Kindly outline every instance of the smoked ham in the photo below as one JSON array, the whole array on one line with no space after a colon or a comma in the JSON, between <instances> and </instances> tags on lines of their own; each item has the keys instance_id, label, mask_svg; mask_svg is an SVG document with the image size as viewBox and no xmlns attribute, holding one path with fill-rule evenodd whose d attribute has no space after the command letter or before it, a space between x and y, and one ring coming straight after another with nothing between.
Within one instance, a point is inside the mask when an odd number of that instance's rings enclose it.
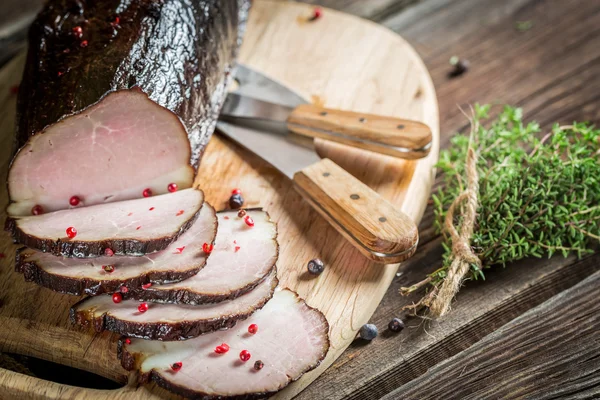
<instances>
[{"instance_id":1,"label":"smoked ham","mask_svg":"<svg viewBox=\"0 0 600 400\"><path fill-rule=\"evenodd\" d=\"M170 184L176 184L181 189L192 186L194 170L214 129L219 111L225 98L227 85L247 19L250 0L147 1L143 0L54 0L47 3L30 28L27 61L18 97L17 116L17 143L20 148L14 159L8 175L9 204L8 213L11 217L67 209L71 196L78 196L87 206L137 198L147 189L156 194L166 194Z\"/></svg>"},{"instance_id":2,"label":"smoked ham","mask_svg":"<svg viewBox=\"0 0 600 400\"><path fill-rule=\"evenodd\" d=\"M272 222L268 214L261 210L247 210L245 216L250 216L254 222L254 227L248 227L243 218L238 216L238 211L227 211L218 213L218 230L214 247L205 267L196 274L185 280L179 282L152 286L146 290L134 289L128 294L136 299L191 304L198 304L221 301L234 298L251 290L274 268L278 255L277 231L276 224Z\"/></svg>"},{"instance_id":3,"label":"smoked ham","mask_svg":"<svg viewBox=\"0 0 600 400\"><path fill-rule=\"evenodd\" d=\"M193 224L203 204L204 196L202 191L197 189L187 189L173 193L157 196L58 211L41 215L9 218L6 226L12 233L15 241L28 247L58 255L70 257L95 257L104 255L107 248L117 255L132 255L139 256L163 250L173 242ZM68 238L69 229L75 229L76 233L74 237Z\"/></svg>"},{"instance_id":4,"label":"smoked ham","mask_svg":"<svg viewBox=\"0 0 600 400\"><path fill-rule=\"evenodd\" d=\"M164 388L189 398L234 399L262 398L279 391L306 372L318 366L329 349L328 324L322 313L310 307L291 290L276 291L266 306L243 322L228 330L210 333L189 340L176 342L162 342L134 339L119 342L119 353L124 369L138 371L140 382L153 381ZM215 349L223 343L229 346L229 351L217 355ZM248 362L241 361L240 354L245 349L250 355ZM255 334L248 333L250 324L255 324L257 329ZM254 368L255 361L261 361L263 366L258 370Z\"/></svg>"},{"instance_id":5,"label":"smoked ham","mask_svg":"<svg viewBox=\"0 0 600 400\"><path fill-rule=\"evenodd\" d=\"M212 206L205 202L198 217L192 226L165 250L140 257L132 256L102 256L97 258L83 259L62 257L27 248L19 249L17 257L16 270L23 273L25 279L58 292L75 295L87 294L95 295L117 291L124 287L131 291L151 282L158 283L180 281L194 275L206 265L207 255L203 250L203 243L213 244L217 229L217 216ZM105 270L108 265L109 273Z\"/></svg>"},{"instance_id":6,"label":"smoked ham","mask_svg":"<svg viewBox=\"0 0 600 400\"><path fill-rule=\"evenodd\" d=\"M212 304L196 305L146 303L148 309L142 312L137 310L141 303L135 300L123 300L116 304L111 297L106 295L90 297L74 305L71 311L71 319L73 323L86 326L91 324L97 332L107 330L131 337L159 340L182 340L197 336L204 333L231 327L239 320L243 320L262 307L272 296L277 284L276 272L274 269L269 276L250 292L234 299Z\"/></svg>"}]
</instances>

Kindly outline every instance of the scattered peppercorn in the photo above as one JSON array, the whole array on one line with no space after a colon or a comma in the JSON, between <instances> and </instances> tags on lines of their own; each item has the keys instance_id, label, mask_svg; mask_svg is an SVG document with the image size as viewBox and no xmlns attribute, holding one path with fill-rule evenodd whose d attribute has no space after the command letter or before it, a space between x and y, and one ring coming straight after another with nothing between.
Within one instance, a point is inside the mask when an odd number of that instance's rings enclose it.
<instances>
[{"instance_id":1,"label":"scattered peppercorn","mask_svg":"<svg viewBox=\"0 0 600 400\"><path fill-rule=\"evenodd\" d=\"M39 215L44 213L43 208L39 205L35 205L32 209L31 211L32 215Z\"/></svg>"},{"instance_id":2,"label":"scattered peppercorn","mask_svg":"<svg viewBox=\"0 0 600 400\"><path fill-rule=\"evenodd\" d=\"M126 345L127 344L131 344L131 340L128 338L126 339L125 340Z\"/></svg>"},{"instance_id":3,"label":"scattered peppercorn","mask_svg":"<svg viewBox=\"0 0 600 400\"><path fill-rule=\"evenodd\" d=\"M105 256L111 257L114 256L114 251L112 249L108 248L106 248L104 252Z\"/></svg>"},{"instance_id":4,"label":"scattered peppercorn","mask_svg":"<svg viewBox=\"0 0 600 400\"><path fill-rule=\"evenodd\" d=\"M176 362L171 365L171 369L176 372L180 370L182 367L182 362Z\"/></svg>"},{"instance_id":5,"label":"scattered peppercorn","mask_svg":"<svg viewBox=\"0 0 600 400\"><path fill-rule=\"evenodd\" d=\"M236 194L240 194L242 193L241 189L237 188L236 188L232 190L232 195Z\"/></svg>"},{"instance_id":6,"label":"scattered peppercorn","mask_svg":"<svg viewBox=\"0 0 600 400\"><path fill-rule=\"evenodd\" d=\"M247 226L248 225L249 227L253 227L255 223L251 216L247 215L244 220Z\"/></svg>"},{"instance_id":7,"label":"scattered peppercorn","mask_svg":"<svg viewBox=\"0 0 600 400\"><path fill-rule=\"evenodd\" d=\"M114 293L112 296L112 301L116 304L120 303L122 300L122 295L119 293Z\"/></svg>"},{"instance_id":8,"label":"scattered peppercorn","mask_svg":"<svg viewBox=\"0 0 600 400\"><path fill-rule=\"evenodd\" d=\"M72 196L69 201L70 205L74 207L80 204L81 199L77 196Z\"/></svg>"},{"instance_id":9,"label":"scattered peppercorn","mask_svg":"<svg viewBox=\"0 0 600 400\"><path fill-rule=\"evenodd\" d=\"M324 264L319 258L315 258L315 259L310 260L307 265L307 268L310 274L315 275L320 275L324 270Z\"/></svg>"},{"instance_id":10,"label":"scattered peppercorn","mask_svg":"<svg viewBox=\"0 0 600 400\"><path fill-rule=\"evenodd\" d=\"M245 215L246 217L246 211L244 209L240 209L238 212L238 217L243 218Z\"/></svg>"},{"instance_id":11,"label":"scattered peppercorn","mask_svg":"<svg viewBox=\"0 0 600 400\"><path fill-rule=\"evenodd\" d=\"M205 254L210 254L213 250L214 249L214 245L213 244L203 243L202 249Z\"/></svg>"},{"instance_id":12,"label":"scattered peppercorn","mask_svg":"<svg viewBox=\"0 0 600 400\"><path fill-rule=\"evenodd\" d=\"M141 313L143 313L147 311L149 307L147 303L144 302L140 304L139 303L138 310Z\"/></svg>"},{"instance_id":13,"label":"scattered peppercorn","mask_svg":"<svg viewBox=\"0 0 600 400\"><path fill-rule=\"evenodd\" d=\"M103 265L102 267L105 272L110 273L114 272L115 268L114 265Z\"/></svg>"},{"instance_id":14,"label":"scattered peppercorn","mask_svg":"<svg viewBox=\"0 0 600 400\"><path fill-rule=\"evenodd\" d=\"M84 48L88 46L88 41L86 40L84 40L80 42L80 47Z\"/></svg>"},{"instance_id":15,"label":"scattered peppercorn","mask_svg":"<svg viewBox=\"0 0 600 400\"><path fill-rule=\"evenodd\" d=\"M264 367L264 363L260 360L257 360L254 364L254 369L258 371L262 369Z\"/></svg>"},{"instance_id":16,"label":"scattered peppercorn","mask_svg":"<svg viewBox=\"0 0 600 400\"><path fill-rule=\"evenodd\" d=\"M66 230L66 234L69 239L73 239L77 234L77 230L73 227L68 227Z\"/></svg>"},{"instance_id":17,"label":"scattered peppercorn","mask_svg":"<svg viewBox=\"0 0 600 400\"><path fill-rule=\"evenodd\" d=\"M126 292L127 294L129 289L125 286L122 286L121 288L120 286L120 292L125 294Z\"/></svg>"},{"instance_id":18,"label":"scattered peppercorn","mask_svg":"<svg viewBox=\"0 0 600 400\"><path fill-rule=\"evenodd\" d=\"M149 289L152 285L152 283L146 283L148 284L144 284L143 283L142 288L145 290Z\"/></svg>"},{"instance_id":19,"label":"scattered peppercorn","mask_svg":"<svg viewBox=\"0 0 600 400\"><path fill-rule=\"evenodd\" d=\"M322 16L322 10L320 7L316 7L313 11L313 15L309 18L309 21L314 21L318 19Z\"/></svg>"},{"instance_id":20,"label":"scattered peppercorn","mask_svg":"<svg viewBox=\"0 0 600 400\"><path fill-rule=\"evenodd\" d=\"M246 350L242 350L239 355L241 361L246 362L251 358L251 356L250 352Z\"/></svg>"},{"instance_id":21,"label":"scattered peppercorn","mask_svg":"<svg viewBox=\"0 0 600 400\"><path fill-rule=\"evenodd\" d=\"M244 203L244 200L241 194L232 194L229 200L229 205L231 209L237 209L242 207Z\"/></svg>"},{"instance_id":22,"label":"scattered peppercorn","mask_svg":"<svg viewBox=\"0 0 600 400\"><path fill-rule=\"evenodd\" d=\"M223 354L228 352L230 348L226 343L222 343L221 345L217 346L216 347L214 351L215 353L219 354Z\"/></svg>"},{"instance_id":23,"label":"scattered peppercorn","mask_svg":"<svg viewBox=\"0 0 600 400\"><path fill-rule=\"evenodd\" d=\"M175 183L169 183L167 187L168 191L172 193L177 191L178 189L178 185Z\"/></svg>"},{"instance_id":24,"label":"scattered peppercorn","mask_svg":"<svg viewBox=\"0 0 600 400\"><path fill-rule=\"evenodd\" d=\"M449 74L450 77L456 77L461 75L465 73L469 68L470 64L468 60L462 59L461 60L458 56L455 56L451 57L449 62L453 67L453 69Z\"/></svg>"},{"instance_id":25,"label":"scattered peppercorn","mask_svg":"<svg viewBox=\"0 0 600 400\"><path fill-rule=\"evenodd\" d=\"M83 32L81 27L79 26L75 26L72 30L73 34L77 37L80 38L83 36Z\"/></svg>"},{"instance_id":26,"label":"scattered peppercorn","mask_svg":"<svg viewBox=\"0 0 600 400\"><path fill-rule=\"evenodd\" d=\"M394 332L398 332L402 331L405 327L405 326L404 322L400 319L398 318L394 318L389 322L388 327L389 330Z\"/></svg>"},{"instance_id":27,"label":"scattered peppercorn","mask_svg":"<svg viewBox=\"0 0 600 400\"><path fill-rule=\"evenodd\" d=\"M145 190L144 188L143 194L142 192L143 196L144 197L148 197L152 196L152 190L150 188L146 188Z\"/></svg>"},{"instance_id":28,"label":"scattered peppercorn","mask_svg":"<svg viewBox=\"0 0 600 400\"><path fill-rule=\"evenodd\" d=\"M377 327L373 324L365 324L360 328L359 333L359 337L365 340L371 341L372 340L378 335L378 331Z\"/></svg>"},{"instance_id":29,"label":"scattered peppercorn","mask_svg":"<svg viewBox=\"0 0 600 400\"><path fill-rule=\"evenodd\" d=\"M257 324L250 324L248 328L248 332L251 334L256 334L258 330L258 328Z\"/></svg>"}]
</instances>

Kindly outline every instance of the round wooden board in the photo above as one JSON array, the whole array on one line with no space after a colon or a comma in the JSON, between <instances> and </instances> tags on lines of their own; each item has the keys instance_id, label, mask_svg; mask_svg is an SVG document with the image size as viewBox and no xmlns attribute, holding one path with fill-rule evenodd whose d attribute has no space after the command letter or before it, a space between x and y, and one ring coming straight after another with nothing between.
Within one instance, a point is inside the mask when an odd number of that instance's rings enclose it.
<instances>
[{"instance_id":1,"label":"round wooden board","mask_svg":"<svg viewBox=\"0 0 600 400\"><path fill-rule=\"evenodd\" d=\"M433 86L425 66L411 47L395 33L373 23L327 9L319 20L308 22L313 9L305 4L255 1L240 59L248 65L285 84L313 102L330 107L415 119L427 123L435 135L430 156L418 161L406 161L351 149L344 146L321 141L317 143L320 155L330 158L376 190L418 222L423 214L433 180L433 166L437 159L439 131L437 103ZM348 243L297 194L289 181L272 167L219 135L215 135L206 150L197 181L205 191L208 200L218 209L225 208L231 189L242 188L248 207L263 206L278 224L280 245L279 278L282 284L295 290L312 306L324 312L330 324L331 349L320 367L309 373L280 393L277 398L291 398L314 379L338 357L354 338L358 329L368 321L395 275L398 265L373 265ZM68 309L78 298L58 294L26 282L12 269L15 249L8 235L3 234L0 249L5 256L0 262L0 351L30 355L87 370L125 383L126 377L116 358L116 335L84 332L69 326ZM17 398L111 398L163 398L169 394L153 385L137 388L130 386L118 390L104 391L71 387L3 371L0 375L0 390ZM5 177L9 165L14 129L15 98L8 89L19 82L24 59L21 55L0 72L0 167ZM315 257L321 258L326 265L325 272L317 278L306 274L306 262ZM1 198L3 211L8 200L4 191Z\"/></svg>"}]
</instances>

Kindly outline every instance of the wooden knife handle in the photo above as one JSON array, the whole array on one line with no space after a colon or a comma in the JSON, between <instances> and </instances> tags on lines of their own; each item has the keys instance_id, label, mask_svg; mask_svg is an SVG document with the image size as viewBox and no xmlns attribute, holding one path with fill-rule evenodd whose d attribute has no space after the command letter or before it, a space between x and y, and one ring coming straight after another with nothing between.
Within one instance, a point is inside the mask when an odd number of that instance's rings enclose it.
<instances>
[{"instance_id":1,"label":"wooden knife handle","mask_svg":"<svg viewBox=\"0 0 600 400\"><path fill-rule=\"evenodd\" d=\"M408 259L416 250L418 239L418 231L414 222L405 214L364 184L329 159L322 160L305 168L294 175L295 187L312 206L367 257L379 263L395 263Z\"/></svg>"},{"instance_id":2,"label":"wooden knife handle","mask_svg":"<svg viewBox=\"0 0 600 400\"><path fill-rule=\"evenodd\" d=\"M390 117L330 109L308 104L304 104L294 109L287 120L287 126L290 131L298 134L325 139L384 154L407 159L417 159L427 156L431 147L432 135L431 129L426 125L420 122Z\"/></svg>"}]
</instances>

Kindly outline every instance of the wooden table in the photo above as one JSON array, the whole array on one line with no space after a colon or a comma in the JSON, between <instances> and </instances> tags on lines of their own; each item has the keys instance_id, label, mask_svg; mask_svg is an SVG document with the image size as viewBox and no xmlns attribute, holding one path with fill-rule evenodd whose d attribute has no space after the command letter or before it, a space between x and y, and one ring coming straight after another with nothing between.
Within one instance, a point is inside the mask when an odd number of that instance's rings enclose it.
<instances>
[{"instance_id":1,"label":"wooden table","mask_svg":"<svg viewBox=\"0 0 600 400\"><path fill-rule=\"evenodd\" d=\"M416 299L399 297L398 289L417 280L440 266L441 242L432 225L432 210L428 209L420 227L421 239L419 252L403 266L371 320L380 328L381 335L370 344L356 342L318 379L299 395L300 399L451 398L477 398L533 397L537 398L592 397L600 395L600 305L597 300L600 281L600 254L578 259L525 260L507 268L489 272L485 282L468 282L460 293L449 315L438 322L413 318L402 333L392 334L385 327L403 305ZM527 120L537 120L545 130L555 122L569 123L574 120L600 122L600 0L314 0L313 2L374 20L399 33L415 47L429 68L438 93L443 148L454 133L466 129L469 124L458 107L474 103L512 104L522 106ZM22 46L23 32L19 27L25 26L40 0L3 0L0 10L0 64L6 61L8 54ZM471 68L462 76L449 78L449 58L454 55L469 60Z\"/></svg>"}]
</instances>

